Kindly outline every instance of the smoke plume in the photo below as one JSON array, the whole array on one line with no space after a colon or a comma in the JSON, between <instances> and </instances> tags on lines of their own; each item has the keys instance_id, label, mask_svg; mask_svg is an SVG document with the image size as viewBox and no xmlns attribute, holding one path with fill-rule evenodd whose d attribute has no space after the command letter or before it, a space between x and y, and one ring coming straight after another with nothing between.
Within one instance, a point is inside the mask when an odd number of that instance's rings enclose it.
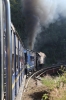
<instances>
[{"instance_id":1,"label":"smoke plume","mask_svg":"<svg viewBox=\"0 0 66 100\"><path fill-rule=\"evenodd\" d=\"M29 49L33 49L35 41L37 34L41 32L41 26L48 27L49 25L49 24L53 23L57 20L60 20L60 18L66 18L66 0L23 0L23 4L24 12L26 20L26 31L28 36L27 43Z\"/></svg>"}]
</instances>

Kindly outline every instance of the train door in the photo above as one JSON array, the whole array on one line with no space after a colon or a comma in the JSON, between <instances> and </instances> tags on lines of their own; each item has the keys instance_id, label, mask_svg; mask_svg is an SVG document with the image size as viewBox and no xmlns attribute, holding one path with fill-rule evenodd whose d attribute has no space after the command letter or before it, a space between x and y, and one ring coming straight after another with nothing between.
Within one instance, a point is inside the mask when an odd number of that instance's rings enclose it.
<instances>
[{"instance_id":1,"label":"train door","mask_svg":"<svg viewBox=\"0 0 66 100\"><path fill-rule=\"evenodd\" d=\"M16 96L18 94L19 88L19 71L18 66L19 68L18 63L18 37L16 35Z\"/></svg>"},{"instance_id":2,"label":"train door","mask_svg":"<svg viewBox=\"0 0 66 100\"><path fill-rule=\"evenodd\" d=\"M13 27L12 32L12 100L15 100L15 96L18 94L19 86L19 60L18 62L19 54L19 50L18 46L19 48L18 44L19 42L18 38L15 33L15 30L12 24L12 29ZM14 29L14 30L13 31L13 29Z\"/></svg>"},{"instance_id":3,"label":"train door","mask_svg":"<svg viewBox=\"0 0 66 100\"><path fill-rule=\"evenodd\" d=\"M19 74L18 67L18 46L17 48L18 44L18 39L14 31L14 67L15 71L14 69L15 75L15 97L18 93L19 87L19 77L18 72Z\"/></svg>"},{"instance_id":4,"label":"train door","mask_svg":"<svg viewBox=\"0 0 66 100\"><path fill-rule=\"evenodd\" d=\"M21 86L21 69L22 71L21 66L22 66L21 61L21 44L19 40L19 86Z\"/></svg>"},{"instance_id":5,"label":"train door","mask_svg":"<svg viewBox=\"0 0 66 100\"><path fill-rule=\"evenodd\" d=\"M21 50L22 52L22 83L24 78L25 72L25 58L24 54L23 45Z\"/></svg>"},{"instance_id":6,"label":"train door","mask_svg":"<svg viewBox=\"0 0 66 100\"><path fill-rule=\"evenodd\" d=\"M14 41L14 33L13 29L11 30L12 36L12 100L15 100L15 61L14 56L15 58L14 52L14 48L15 44Z\"/></svg>"},{"instance_id":7,"label":"train door","mask_svg":"<svg viewBox=\"0 0 66 100\"><path fill-rule=\"evenodd\" d=\"M20 86L23 80L24 74L24 61L23 52L23 48L21 43L19 42L20 43L19 46L20 49L19 54L19 64L20 62L19 66L20 64L19 69L19 74Z\"/></svg>"}]
</instances>

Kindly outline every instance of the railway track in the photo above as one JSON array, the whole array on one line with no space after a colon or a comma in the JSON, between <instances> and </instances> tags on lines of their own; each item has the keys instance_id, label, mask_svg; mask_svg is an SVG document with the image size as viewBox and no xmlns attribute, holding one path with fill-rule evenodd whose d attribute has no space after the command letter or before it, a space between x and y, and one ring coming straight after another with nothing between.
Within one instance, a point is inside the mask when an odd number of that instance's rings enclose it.
<instances>
[{"instance_id":1,"label":"railway track","mask_svg":"<svg viewBox=\"0 0 66 100\"><path fill-rule=\"evenodd\" d=\"M52 67L47 67L35 72L35 73L30 76L27 80L24 91L25 92L31 79L32 78L36 79L34 80L40 79L38 78L44 74L53 73L57 72L60 68L60 66L50 66Z\"/></svg>"}]
</instances>

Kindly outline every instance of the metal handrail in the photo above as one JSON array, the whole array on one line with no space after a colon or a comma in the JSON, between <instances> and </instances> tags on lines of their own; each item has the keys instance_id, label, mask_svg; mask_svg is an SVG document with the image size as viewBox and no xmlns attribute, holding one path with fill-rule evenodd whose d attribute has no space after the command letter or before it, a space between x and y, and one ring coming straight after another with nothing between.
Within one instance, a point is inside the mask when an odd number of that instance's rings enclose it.
<instances>
[{"instance_id":1,"label":"metal handrail","mask_svg":"<svg viewBox=\"0 0 66 100\"><path fill-rule=\"evenodd\" d=\"M3 15L2 17L3 13L2 9L3 7L3 0L0 0L0 81L1 79L0 84L0 100L3 100L4 96L4 91L3 88L4 90L3 85L3 17L2 19Z\"/></svg>"},{"instance_id":2,"label":"metal handrail","mask_svg":"<svg viewBox=\"0 0 66 100\"><path fill-rule=\"evenodd\" d=\"M6 94L6 99L8 100L12 100L12 74L11 69L12 59L11 55L12 57L11 52L11 21L10 8L10 4L9 0L4 0L6 9L6 42L7 50L6 48L7 54L7 82L6 80L7 86L6 85L7 89Z\"/></svg>"}]
</instances>

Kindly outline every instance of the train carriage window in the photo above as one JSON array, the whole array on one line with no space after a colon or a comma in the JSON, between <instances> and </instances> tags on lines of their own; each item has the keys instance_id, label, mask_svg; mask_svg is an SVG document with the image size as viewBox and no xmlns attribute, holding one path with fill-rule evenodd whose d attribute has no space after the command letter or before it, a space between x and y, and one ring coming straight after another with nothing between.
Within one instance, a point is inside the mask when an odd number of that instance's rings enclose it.
<instances>
[{"instance_id":1,"label":"train carriage window","mask_svg":"<svg viewBox=\"0 0 66 100\"><path fill-rule=\"evenodd\" d=\"M22 69L24 66L25 62L25 58L23 50L23 46L22 49Z\"/></svg>"},{"instance_id":2,"label":"train carriage window","mask_svg":"<svg viewBox=\"0 0 66 100\"><path fill-rule=\"evenodd\" d=\"M14 75L15 74L15 70L14 61L14 33L13 28L11 32L12 34L12 74Z\"/></svg>"},{"instance_id":3,"label":"train carriage window","mask_svg":"<svg viewBox=\"0 0 66 100\"><path fill-rule=\"evenodd\" d=\"M24 53L25 57L25 64L27 64L27 53Z\"/></svg>"},{"instance_id":4,"label":"train carriage window","mask_svg":"<svg viewBox=\"0 0 66 100\"><path fill-rule=\"evenodd\" d=\"M22 65L21 62L21 56L20 58L20 69Z\"/></svg>"},{"instance_id":5,"label":"train carriage window","mask_svg":"<svg viewBox=\"0 0 66 100\"><path fill-rule=\"evenodd\" d=\"M34 61L34 56L30 56L31 61Z\"/></svg>"},{"instance_id":6,"label":"train carriage window","mask_svg":"<svg viewBox=\"0 0 66 100\"><path fill-rule=\"evenodd\" d=\"M21 64L21 43L19 41L19 62L20 68L20 70L22 65Z\"/></svg>"},{"instance_id":7,"label":"train carriage window","mask_svg":"<svg viewBox=\"0 0 66 100\"><path fill-rule=\"evenodd\" d=\"M18 72L18 55L16 55L16 69Z\"/></svg>"},{"instance_id":8,"label":"train carriage window","mask_svg":"<svg viewBox=\"0 0 66 100\"><path fill-rule=\"evenodd\" d=\"M22 55L23 57L22 52L22 44L21 47L21 51L20 49L21 53L21 69L23 66L22 67L23 63Z\"/></svg>"},{"instance_id":9,"label":"train carriage window","mask_svg":"<svg viewBox=\"0 0 66 100\"><path fill-rule=\"evenodd\" d=\"M20 54L19 52L20 56L20 68L23 68L24 63L23 52L23 48L21 42L20 44Z\"/></svg>"},{"instance_id":10,"label":"train carriage window","mask_svg":"<svg viewBox=\"0 0 66 100\"><path fill-rule=\"evenodd\" d=\"M24 66L24 56L22 56L22 69Z\"/></svg>"},{"instance_id":11,"label":"train carriage window","mask_svg":"<svg viewBox=\"0 0 66 100\"><path fill-rule=\"evenodd\" d=\"M14 67L14 54L12 54L12 73L13 75L15 70Z\"/></svg>"},{"instance_id":12,"label":"train carriage window","mask_svg":"<svg viewBox=\"0 0 66 100\"><path fill-rule=\"evenodd\" d=\"M20 59L20 68L23 68L24 63L23 58L23 56L21 56Z\"/></svg>"},{"instance_id":13,"label":"train carriage window","mask_svg":"<svg viewBox=\"0 0 66 100\"><path fill-rule=\"evenodd\" d=\"M16 71L18 71L18 37L16 35Z\"/></svg>"},{"instance_id":14,"label":"train carriage window","mask_svg":"<svg viewBox=\"0 0 66 100\"><path fill-rule=\"evenodd\" d=\"M30 60L32 65L34 65L34 56L30 56Z\"/></svg>"}]
</instances>

